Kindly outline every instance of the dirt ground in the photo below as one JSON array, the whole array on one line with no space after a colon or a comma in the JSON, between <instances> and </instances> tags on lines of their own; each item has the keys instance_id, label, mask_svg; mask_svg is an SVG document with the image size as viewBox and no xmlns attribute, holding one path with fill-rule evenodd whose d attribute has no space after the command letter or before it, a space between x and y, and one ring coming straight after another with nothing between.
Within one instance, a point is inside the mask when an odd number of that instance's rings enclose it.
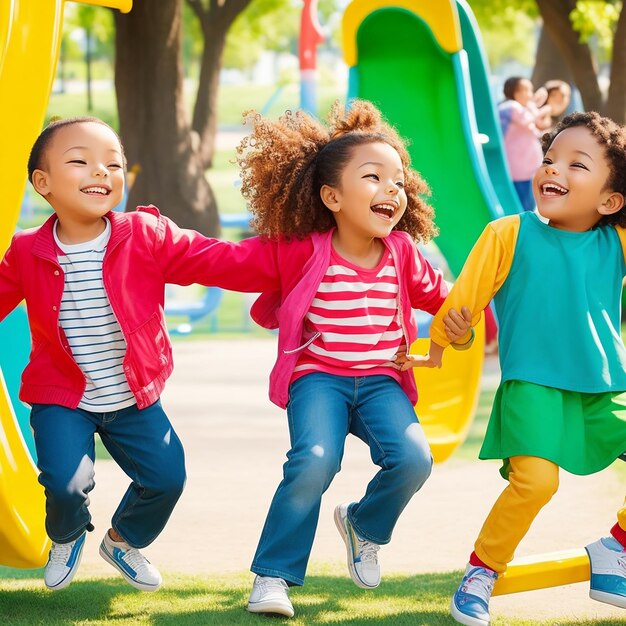
<instances>
[{"instance_id":1,"label":"dirt ground","mask_svg":"<svg viewBox=\"0 0 626 626\"><path fill-rule=\"evenodd\" d=\"M175 343L175 371L161 399L186 449L188 476L186 489L163 534L144 552L165 574L175 572L210 575L248 569L272 495L279 481L288 445L286 414L267 399L267 378L275 357L275 338L249 340L217 340ZM436 467L424 488L414 497L398 523L392 542L380 551L382 572L417 574L463 569L482 521L504 485L496 463L453 459ZM609 470L583 479L563 473L560 491L540 515L516 556L522 556L582 547L608 532L625 494L617 472ZM588 582L564 587L493 598L492 615L561 621L570 618L601 618L623 623L626 612L588 599ZM375 470L365 445L351 436L347 444L343 467L325 496L311 561L345 563L345 552L331 516L337 503L359 499ZM81 568L85 575L116 575L98 555L98 544L127 485L127 479L113 461L99 461L96 468L96 487L90 500L96 531L88 539ZM491 387L497 383L497 364L491 359L483 384Z\"/></svg>"}]
</instances>

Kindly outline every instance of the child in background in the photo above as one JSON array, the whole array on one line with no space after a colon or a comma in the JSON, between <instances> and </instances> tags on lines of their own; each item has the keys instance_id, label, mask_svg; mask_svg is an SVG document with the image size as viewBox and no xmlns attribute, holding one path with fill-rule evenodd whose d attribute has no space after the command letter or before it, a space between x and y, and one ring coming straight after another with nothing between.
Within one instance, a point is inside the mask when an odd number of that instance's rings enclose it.
<instances>
[{"instance_id":1,"label":"child in background","mask_svg":"<svg viewBox=\"0 0 626 626\"><path fill-rule=\"evenodd\" d=\"M534 93L534 101L539 110L545 112L541 120L538 125L544 132L551 132L562 117L569 105L571 98L571 89L569 84L561 80L556 79L548 81Z\"/></svg>"},{"instance_id":2,"label":"child in background","mask_svg":"<svg viewBox=\"0 0 626 626\"><path fill-rule=\"evenodd\" d=\"M16 234L0 265L0 321L22 301L26 300L33 348L22 378L20 398L32 406L31 418L42 484L46 494L46 530L53 543L43 577L48 588L59 591L71 583L79 564L88 530L93 530L88 509L89 495L94 486L94 434L98 432L106 449L132 480L100 545L100 554L136 588L154 592L161 584L161 575L138 550L152 543L163 529L186 483L183 448L158 399L173 366L171 348L163 316L165 282L210 284L209 275L221 279L221 250L229 245L177 227L151 206L132 213L112 212L124 193L125 156L118 136L107 124L95 118L75 118L53 122L42 131L31 151L27 170L33 187L48 201L55 213L41 226ZM229 282L237 289L237 274Z\"/></svg>"},{"instance_id":3,"label":"child in background","mask_svg":"<svg viewBox=\"0 0 626 626\"><path fill-rule=\"evenodd\" d=\"M558 488L559 466L574 474L587 475L604 469L626 451L626 350L620 336L622 280L626 274L626 128L595 113L576 113L565 118L543 141L545 157L532 182L539 212L549 223L544 223L533 213L505 217L489 224L473 249L442 310L459 302L468 303L476 319L493 296L500 324L501 380L479 458L504 460L503 474L510 481L493 507L480 532L464 576L451 604L452 615L460 624L486 626L490 623L488 606L495 579L503 573L533 521ZM626 506L620 509L610 535L586 546L591 565L590 597L626 609ZM436 316L431 329L431 354L423 360L429 366L439 364L443 349L448 343L440 314ZM540 316L536 316L538 302L542 303Z\"/></svg>"},{"instance_id":4,"label":"child in background","mask_svg":"<svg viewBox=\"0 0 626 626\"><path fill-rule=\"evenodd\" d=\"M273 498L251 568L256 575L248 606L250 613L295 614L288 595L289 586L302 585L318 521L321 498L341 466L346 436L351 433L369 445L373 462L381 467L359 501L336 506L334 519L346 547L350 575L359 588L375 588L381 580L377 552L389 540L400 513L429 476L433 458L413 408L418 397L412 372L401 371L407 349L417 337L412 307L436 313L448 293L445 282L418 251L415 240L427 241L435 232L432 208L420 197L428 190L423 180L410 169L408 153L395 131L381 120L380 114L371 103L355 101L346 113L337 104L331 113L329 129L303 113L286 114L276 122L249 113L254 128L238 149L243 182L242 191L250 204L258 249L245 275L254 283L256 271L274 267L274 286L260 297L252 308L253 319L267 328L278 328L278 357L270 378L270 398L287 411L291 443L282 480ZM468 310L447 315L450 340L471 344Z\"/></svg>"},{"instance_id":5,"label":"child in background","mask_svg":"<svg viewBox=\"0 0 626 626\"><path fill-rule=\"evenodd\" d=\"M549 112L549 107L538 110L533 101L533 87L530 80L520 77L511 77L505 81L503 90L505 99L498 107L501 128L503 134L505 151L510 174L521 203L525 211L534 211L535 205L532 190L532 178L536 168L540 165L542 156L540 140L541 130L550 123L544 118Z\"/></svg>"}]
</instances>

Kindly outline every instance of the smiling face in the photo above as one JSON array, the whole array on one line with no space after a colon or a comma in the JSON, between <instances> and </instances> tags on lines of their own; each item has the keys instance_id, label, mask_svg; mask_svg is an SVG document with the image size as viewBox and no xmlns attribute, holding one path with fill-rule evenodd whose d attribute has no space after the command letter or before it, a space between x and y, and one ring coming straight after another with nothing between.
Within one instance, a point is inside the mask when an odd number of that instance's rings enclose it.
<instances>
[{"instance_id":1,"label":"smiling face","mask_svg":"<svg viewBox=\"0 0 626 626\"><path fill-rule=\"evenodd\" d=\"M539 213L549 220L550 225L559 229L582 232L593 228L603 216L615 213L621 209L624 203L624 197L607 186L611 173L610 166L602 146L585 126L575 126L564 130L555 137L533 179L533 189Z\"/></svg>"},{"instance_id":2,"label":"smiling face","mask_svg":"<svg viewBox=\"0 0 626 626\"><path fill-rule=\"evenodd\" d=\"M41 167L33 172L32 181L34 188L51 204L64 231L75 226L81 228L97 227L102 217L120 202L124 191L124 164L121 146L115 133L105 125L92 122L82 122L62 127L57 130L42 154Z\"/></svg>"},{"instance_id":3,"label":"smiling face","mask_svg":"<svg viewBox=\"0 0 626 626\"><path fill-rule=\"evenodd\" d=\"M404 171L401 159L397 151L387 143L375 142L355 146L342 172L337 186L324 185L320 192L325 205L333 212L339 232L348 234L364 241L388 236L406 210L407 198L404 188Z\"/></svg>"}]
</instances>

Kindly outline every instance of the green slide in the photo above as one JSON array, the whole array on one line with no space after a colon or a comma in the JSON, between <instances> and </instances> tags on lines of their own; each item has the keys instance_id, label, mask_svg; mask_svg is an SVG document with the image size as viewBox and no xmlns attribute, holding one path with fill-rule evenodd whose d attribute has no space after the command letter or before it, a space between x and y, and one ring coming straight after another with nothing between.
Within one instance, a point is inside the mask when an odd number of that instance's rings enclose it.
<instances>
[{"instance_id":1,"label":"green slide","mask_svg":"<svg viewBox=\"0 0 626 626\"><path fill-rule=\"evenodd\" d=\"M458 274L467 255L487 222L506 214L519 213L519 205L507 173L502 154L502 141L490 95L485 62L469 9L459 6L464 48L451 54L441 48L427 23L410 10L392 6L375 9L362 20L356 34L357 64L350 69L349 98L362 98L373 101L411 144L409 148L414 167L425 178L432 190L431 202L435 208L440 234L436 242L454 274ZM473 88L477 91L479 115L475 113ZM465 49L466 37L469 49Z\"/></svg>"}]
</instances>

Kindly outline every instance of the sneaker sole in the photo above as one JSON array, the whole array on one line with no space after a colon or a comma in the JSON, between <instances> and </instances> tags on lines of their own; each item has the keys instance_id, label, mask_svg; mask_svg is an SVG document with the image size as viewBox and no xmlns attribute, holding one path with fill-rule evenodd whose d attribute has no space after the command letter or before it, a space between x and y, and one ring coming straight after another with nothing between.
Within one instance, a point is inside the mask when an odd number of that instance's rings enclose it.
<instances>
[{"instance_id":1,"label":"sneaker sole","mask_svg":"<svg viewBox=\"0 0 626 626\"><path fill-rule=\"evenodd\" d=\"M99 550L100 556L115 568L125 579L130 585L142 591L153 592L159 589L162 583L162 581L154 585L140 582L134 579L127 574L101 544Z\"/></svg>"},{"instance_id":2,"label":"sneaker sole","mask_svg":"<svg viewBox=\"0 0 626 626\"><path fill-rule=\"evenodd\" d=\"M483 620L469 616L459 611L455 603L453 598L451 602L450 609L451 614L454 619L459 623L465 626L490 626L490 620L488 621Z\"/></svg>"},{"instance_id":3,"label":"sneaker sole","mask_svg":"<svg viewBox=\"0 0 626 626\"><path fill-rule=\"evenodd\" d=\"M57 584L52 586L45 583L48 589L54 591L58 591L63 589L70 585L77 571L80 564L82 558L82 554L85 543L85 541L83 541L79 549L79 550L74 567L70 569L67 575Z\"/></svg>"},{"instance_id":4,"label":"sneaker sole","mask_svg":"<svg viewBox=\"0 0 626 626\"><path fill-rule=\"evenodd\" d=\"M352 580L359 588L366 589L374 589L378 587L380 583L380 581L374 585L370 585L361 580L354 566L353 552L351 543L341 515L339 507L336 507L334 514L334 518L335 524L345 544L347 552L347 565Z\"/></svg>"},{"instance_id":5,"label":"sneaker sole","mask_svg":"<svg viewBox=\"0 0 626 626\"><path fill-rule=\"evenodd\" d=\"M597 601L611 605L621 608L626 608L626 597L618 595L600 591L591 589L589 593L590 598Z\"/></svg>"},{"instance_id":6,"label":"sneaker sole","mask_svg":"<svg viewBox=\"0 0 626 626\"><path fill-rule=\"evenodd\" d=\"M248 612L266 614L272 614L290 617L294 617L294 610L292 606L280 604L269 601L266 602L248 603L247 608Z\"/></svg>"}]
</instances>

